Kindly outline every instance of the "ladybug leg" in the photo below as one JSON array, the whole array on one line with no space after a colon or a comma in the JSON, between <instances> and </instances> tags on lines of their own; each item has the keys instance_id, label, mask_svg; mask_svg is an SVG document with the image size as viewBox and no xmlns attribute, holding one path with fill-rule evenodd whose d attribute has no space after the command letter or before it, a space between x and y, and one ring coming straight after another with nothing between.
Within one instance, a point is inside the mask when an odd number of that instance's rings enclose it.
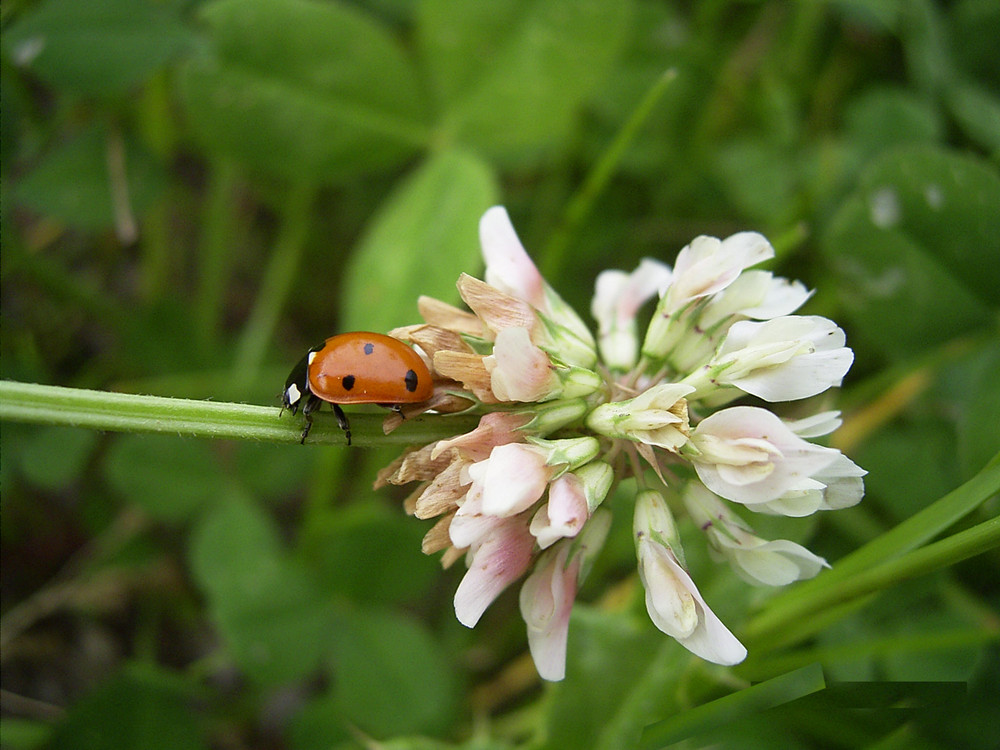
<instances>
[{"instance_id":1,"label":"ladybug leg","mask_svg":"<svg viewBox=\"0 0 1000 750\"><path fill-rule=\"evenodd\" d=\"M402 409L403 405L398 403L394 404L385 403L383 404L377 404L380 406L388 409L399 415L401 419L405 420L406 418L405 414Z\"/></svg>"},{"instance_id":2,"label":"ladybug leg","mask_svg":"<svg viewBox=\"0 0 1000 750\"><path fill-rule=\"evenodd\" d=\"M318 409L323 404L322 400L311 394L302 408L302 412L306 422L301 435L300 444L304 444L305 440L311 429L312 423L312 412Z\"/></svg>"},{"instance_id":3,"label":"ladybug leg","mask_svg":"<svg viewBox=\"0 0 1000 750\"><path fill-rule=\"evenodd\" d=\"M349 423L347 416L339 405L334 403L332 405L340 428L345 432L346 436L347 445L351 446L351 433Z\"/></svg>"}]
</instances>

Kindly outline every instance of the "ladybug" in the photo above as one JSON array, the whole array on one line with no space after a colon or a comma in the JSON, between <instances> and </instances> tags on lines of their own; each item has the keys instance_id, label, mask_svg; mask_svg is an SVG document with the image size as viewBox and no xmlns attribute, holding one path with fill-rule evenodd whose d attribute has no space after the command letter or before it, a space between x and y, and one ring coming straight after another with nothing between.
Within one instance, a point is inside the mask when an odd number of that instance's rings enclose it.
<instances>
[{"instance_id":1,"label":"ladybug","mask_svg":"<svg viewBox=\"0 0 1000 750\"><path fill-rule=\"evenodd\" d=\"M402 404L426 401L431 397L433 389L432 377L423 360L409 345L387 335L368 332L351 332L330 337L322 344L312 348L293 369L286 382L282 397L283 408L295 414L301 405L306 422L299 442L304 443L312 424L312 413L325 401L331 403L340 427L345 431L348 445L352 443L349 422L340 404L374 403L399 411Z\"/></svg>"}]
</instances>

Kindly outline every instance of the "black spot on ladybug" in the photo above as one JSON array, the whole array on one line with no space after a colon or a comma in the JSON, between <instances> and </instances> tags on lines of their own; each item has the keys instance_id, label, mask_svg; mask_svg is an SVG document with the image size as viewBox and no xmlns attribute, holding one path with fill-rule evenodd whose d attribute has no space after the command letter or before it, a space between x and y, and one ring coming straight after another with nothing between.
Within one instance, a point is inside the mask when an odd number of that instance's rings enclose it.
<instances>
[{"instance_id":1,"label":"black spot on ladybug","mask_svg":"<svg viewBox=\"0 0 1000 750\"><path fill-rule=\"evenodd\" d=\"M364 353L367 355L371 355L374 350L374 344L370 342L364 345Z\"/></svg>"},{"instance_id":2,"label":"black spot on ladybug","mask_svg":"<svg viewBox=\"0 0 1000 750\"><path fill-rule=\"evenodd\" d=\"M350 391L354 387L355 381L355 376L351 375L346 375L343 379L342 383L345 390Z\"/></svg>"},{"instance_id":3,"label":"black spot on ladybug","mask_svg":"<svg viewBox=\"0 0 1000 750\"><path fill-rule=\"evenodd\" d=\"M405 373L404 381L407 391L412 392L416 390L418 383L418 375L411 369Z\"/></svg>"}]
</instances>

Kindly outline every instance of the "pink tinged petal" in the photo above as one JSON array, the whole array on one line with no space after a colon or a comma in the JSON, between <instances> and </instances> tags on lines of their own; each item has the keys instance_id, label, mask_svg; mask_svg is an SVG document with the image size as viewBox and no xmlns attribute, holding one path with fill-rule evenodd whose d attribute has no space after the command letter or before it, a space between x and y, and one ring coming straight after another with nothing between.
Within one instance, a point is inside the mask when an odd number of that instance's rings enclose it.
<instances>
[{"instance_id":1,"label":"pink tinged petal","mask_svg":"<svg viewBox=\"0 0 1000 750\"><path fill-rule=\"evenodd\" d=\"M721 241L714 237L700 236L696 238L678 254L674 269L674 278L667 292L666 314L672 314L692 300L720 292L736 280L742 270L774 256L774 251L769 242L762 235L752 232L741 232Z\"/></svg>"},{"instance_id":2,"label":"pink tinged petal","mask_svg":"<svg viewBox=\"0 0 1000 750\"><path fill-rule=\"evenodd\" d=\"M521 519L511 519L491 531L472 554L472 562L456 591L454 602L457 619L467 627L474 627L486 609L509 584L521 576L530 565L534 540Z\"/></svg>"},{"instance_id":3,"label":"pink tinged petal","mask_svg":"<svg viewBox=\"0 0 1000 750\"><path fill-rule=\"evenodd\" d=\"M635 318L639 308L655 294L662 294L670 284L672 274L669 267L655 260L643 259L637 269L630 274L615 270L605 271L598 275L591 311L598 323L600 346L605 363L614 368L626 369L634 365L638 352L638 340Z\"/></svg>"},{"instance_id":4,"label":"pink tinged petal","mask_svg":"<svg viewBox=\"0 0 1000 750\"><path fill-rule=\"evenodd\" d=\"M469 470L474 482L483 489L483 513L502 517L513 516L528 509L541 498L554 470L547 466L544 452L536 447L518 443L512 443L494 448L488 460L472 465Z\"/></svg>"},{"instance_id":5,"label":"pink tinged petal","mask_svg":"<svg viewBox=\"0 0 1000 750\"><path fill-rule=\"evenodd\" d=\"M675 638L686 648L697 656L721 665L734 665L746 658L746 649L722 623L705 602L693 581L674 556L667 548L650 540L640 540L638 547L640 577L646 590L646 604L648 613L656 626L663 632Z\"/></svg>"},{"instance_id":6,"label":"pink tinged petal","mask_svg":"<svg viewBox=\"0 0 1000 750\"><path fill-rule=\"evenodd\" d=\"M539 310L545 308L544 280L525 250L514 229L506 209L502 206L494 206L486 211L480 221L479 230L483 256L486 263L485 282L498 289L528 302Z\"/></svg>"},{"instance_id":7,"label":"pink tinged petal","mask_svg":"<svg viewBox=\"0 0 1000 750\"><path fill-rule=\"evenodd\" d=\"M557 681L564 678L569 621L577 589L577 580L582 558L578 554L568 566L567 559L570 549L570 544L563 544L558 548L550 551L536 564L534 572L525 580L520 592L520 609L527 628L529 648L539 674L544 680Z\"/></svg>"},{"instance_id":8,"label":"pink tinged petal","mask_svg":"<svg viewBox=\"0 0 1000 750\"><path fill-rule=\"evenodd\" d=\"M748 504L765 503L779 498L837 460L840 451L812 444L798 437L773 413L757 407L740 406L722 410L701 421L692 436L692 442L702 453L691 458L700 479L713 492L732 501Z\"/></svg>"},{"instance_id":9,"label":"pink tinged petal","mask_svg":"<svg viewBox=\"0 0 1000 750\"><path fill-rule=\"evenodd\" d=\"M479 485L473 484L454 516L449 527L449 536L453 545L458 549L463 549L475 546L498 526L505 522L505 519L484 513L482 507L482 489Z\"/></svg>"},{"instance_id":10,"label":"pink tinged petal","mask_svg":"<svg viewBox=\"0 0 1000 750\"><path fill-rule=\"evenodd\" d=\"M490 412L481 418L478 426L470 432L452 439L439 441L435 446L431 455L432 460L446 451L458 449L465 458L474 461L481 461L487 458L494 447L505 444L522 441L524 436L518 431L532 420L531 416L499 412Z\"/></svg>"},{"instance_id":11,"label":"pink tinged petal","mask_svg":"<svg viewBox=\"0 0 1000 750\"><path fill-rule=\"evenodd\" d=\"M538 402L559 394L560 383L548 355L534 344L526 328L505 328L497 334L492 355L485 357L483 363L491 377L491 389L496 397L502 401Z\"/></svg>"},{"instance_id":12,"label":"pink tinged petal","mask_svg":"<svg viewBox=\"0 0 1000 750\"><path fill-rule=\"evenodd\" d=\"M560 539L577 535L589 516L587 499L583 485L579 478L570 472L553 481L549 487L549 501L540 507L531 521L530 530L537 540L540 548L546 549Z\"/></svg>"}]
</instances>

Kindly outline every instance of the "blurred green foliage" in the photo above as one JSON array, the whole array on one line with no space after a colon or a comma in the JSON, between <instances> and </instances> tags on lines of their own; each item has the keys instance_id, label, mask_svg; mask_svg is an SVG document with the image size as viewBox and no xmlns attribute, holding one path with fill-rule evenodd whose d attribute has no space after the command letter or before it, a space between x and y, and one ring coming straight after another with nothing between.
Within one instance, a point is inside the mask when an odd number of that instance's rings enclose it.
<instances>
[{"instance_id":1,"label":"blurred green foliage","mask_svg":"<svg viewBox=\"0 0 1000 750\"><path fill-rule=\"evenodd\" d=\"M844 393L850 455L871 472L862 506L818 519L806 543L834 562L973 476L1000 449L1000 51L1000 6L993 0L842 0L810 3L516 0L458 3L436 0L11 0L2 6L2 377L173 396L274 403L288 368L307 346L341 329L385 329L414 322L420 293L457 301L454 279L481 271L475 226L485 207L504 202L527 247L563 295L585 313L596 274L606 267L630 269L645 255L668 261L695 235L762 230L779 250L775 269L818 289L808 309L841 322L857 357ZM573 618L567 680L540 692L529 675L515 595L506 594L471 633L452 620L450 599L460 571L444 572L418 551L423 525L398 511L399 496L370 489L375 470L393 454L140 437L2 424L3 748L357 747L368 736L399 748L616 747L637 741L643 727L737 687L648 625L636 589L627 514L620 515ZM831 679L971 681L980 692L996 685L1000 565L994 552L894 588L775 658L821 662ZM581 221L568 222L566 207L645 95L671 67L677 72ZM706 563L693 544L689 557L705 596L734 630L768 598ZM804 747L858 746L893 734L883 725L857 726L837 745L820 711L769 715L769 729ZM970 698L961 722L941 723L956 747L993 741L966 728L997 726L995 704ZM995 496L968 523L998 514ZM569 230L568 253L546 243ZM765 679L748 665L740 679Z\"/></svg>"}]
</instances>

